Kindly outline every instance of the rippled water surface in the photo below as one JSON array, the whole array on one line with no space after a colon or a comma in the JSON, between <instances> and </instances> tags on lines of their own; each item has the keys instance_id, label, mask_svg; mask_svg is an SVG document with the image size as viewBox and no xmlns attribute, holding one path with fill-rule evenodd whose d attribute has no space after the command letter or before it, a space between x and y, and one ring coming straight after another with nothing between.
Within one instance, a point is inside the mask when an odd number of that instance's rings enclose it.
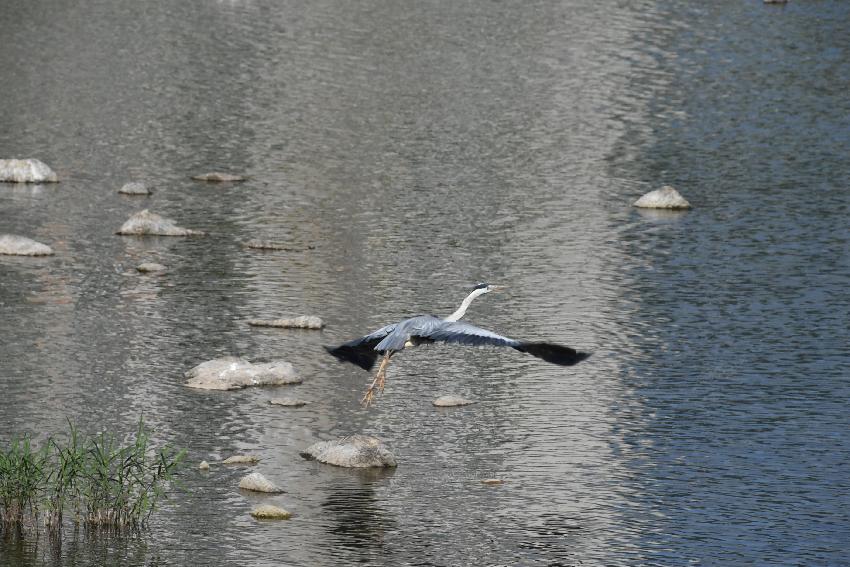
<instances>
[{"instance_id":1,"label":"rippled water surface","mask_svg":"<svg viewBox=\"0 0 850 567\"><path fill-rule=\"evenodd\" d=\"M190 450L181 485L145 534L121 537L68 532L60 543L6 534L0 542L3 565L55 564L286 565L510 564L623 565L841 564L850 538L850 449L848 325L850 318L850 2L796 0L774 7L757 0L460 2L92 1L5 0L0 7L0 157L40 157L60 174L56 185L0 184L0 231L30 236L56 249L50 258L0 257L0 442L20 433L61 435L69 418L86 431L130 431L141 414L158 438ZM321 348L417 313L449 314L478 280L507 284L510 292L479 298L467 315L471 321L514 337L551 340L595 352L587 362L565 369L511 352L443 347L413 350L394 357L384 397L368 411L357 404L370 375L327 356ZM185 388L182 372L202 361L231 353L255 360L285 358L306 378L303 386L208 393ZM393 473L362 473L304 461L297 453L313 442L351 433L377 434L391 446L400 464ZM126 217L144 207L209 233L205 238L135 238L114 235ZM243 469L195 468L240 451L259 455L259 470L289 492L272 498L253 497L235 488ZM640 195L663 184L675 184L695 206L687 213L640 212L629 205ZM246 319L316 314L328 323L323 332L251 328ZM296 514L290 522L257 523L247 513L259 500L280 504ZM249 174L242 185L201 184L188 177L213 169ZM115 191L129 180L146 180L156 188L151 197L125 197ZM250 237L284 241L292 251L260 252L241 247ZM434 409L430 401L447 392L478 400L464 408ZM284 393L311 401L301 410L269 406L267 400ZM165 277L136 274L142 260L168 265ZM506 480L495 487L478 482L492 476Z\"/></svg>"}]
</instances>

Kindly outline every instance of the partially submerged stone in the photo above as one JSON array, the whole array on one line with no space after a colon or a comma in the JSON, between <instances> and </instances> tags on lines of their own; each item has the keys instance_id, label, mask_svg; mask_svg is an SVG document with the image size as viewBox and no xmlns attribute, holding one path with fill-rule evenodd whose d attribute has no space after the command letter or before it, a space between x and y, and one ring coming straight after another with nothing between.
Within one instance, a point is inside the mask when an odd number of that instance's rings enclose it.
<instances>
[{"instance_id":1,"label":"partially submerged stone","mask_svg":"<svg viewBox=\"0 0 850 567\"><path fill-rule=\"evenodd\" d=\"M211 172L208 173L192 176L193 180L212 182L239 182L247 180L245 176L219 172Z\"/></svg>"},{"instance_id":2,"label":"partially submerged stone","mask_svg":"<svg viewBox=\"0 0 850 567\"><path fill-rule=\"evenodd\" d=\"M677 190L670 186L664 186L661 188L647 193L637 200L634 204L635 207L645 208L668 209L687 209L692 208L690 204Z\"/></svg>"},{"instance_id":3,"label":"partially submerged stone","mask_svg":"<svg viewBox=\"0 0 850 567\"><path fill-rule=\"evenodd\" d=\"M188 229L177 226L174 221L151 212L147 208L133 215L125 222L117 233L121 235L148 235L171 236L186 236L205 235L202 231Z\"/></svg>"},{"instance_id":4,"label":"partially submerged stone","mask_svg":"<svg viewBox=\"0 0 850 567\"><path fill-rule=\"evenodd\" d=\"M137 271L144 273L159 273L164 272L168 269L164 265L152 262L146 262L141 264L136 267Z\"/></svg>"},{"instance_id":5,"label":"partially submerged stone","mask_svg":"<svg viewBox=\"0 0 850 567\"><path fill-rule=\"evenodd\" d=\"M222 464L228 465L233 464L246 464L253 465L259 462L260 459L252 455L234 455L222 461Z\"/></svg>"},{"instance_id":6,"label":"partially submerged stone","mask_svg":"<svg viewBox=\"0 0 850 567\"><path fill-rule=\"evenodd\" d=\"M13 255L38 256L53 255L53 250L48 246L26 237L8 234L2 234L0 237L0 254Z\"/></svg>"},{"instance_id":7,"label":"partially submerged stone","mask_svg":"<svg viewBox=\"0 0 850 567\"><path fill-rule=\"evenodd\" d=\"M298 384L303 381L298 375L291 363L280 360L264 363L254 364L242 358L229 356L216 359L202 363L186 372L185 376L188 380L186 385L193 388L211 390L231 390L244 388L250 386L266 386Z\"/></svg>"},{"instance_id":8,"label":"partially submerged stone","mask_svg":"<svg viewBox=\"0 0 850 567\"><path fill-rule=\"evenodd\" d=\"M248 248L262 250L272 250L293 252L307 250L311 250L315 248L315 246L295 247L282 243L272 241L256 239L252 239L244 243L244 246Z\"/></svg>"},{"instance_id":9,"label":"partially submerged stone","mask_svg":"<svg viewBox=\"0 0 850 567\"><path fill-rule=\"evenodd\" d=\"M303 315L292 318L284 318L272 320L252 319L248 321L248 325L255 326L306 329L312 329L317 330L323 328L324 324L320 317Z\"/></svg>"},{"instance_id":10,"label":"partially submerged stone","mask_svg":"<svg viewBox=\"0 0 850 567\"><path fill-rule=\"evenodd\" d=\"M202 470L209 470L210 468L210 466L208 462L204 460L199 464L199 469Z\"/></svg>"},{"instance_id":11,"label":"partially submerged stone","mask_svg":"<svg viewBox=\"0 0 850 567\"><path fill-rule=\"evenodd\" d=\"M481 480L481 483L487 485L497 485L504 484L504 480L500 479L491 478L489 479L485 479Z\"/></svg>"},{"instance_id":12,"label":"partially submerged stone","mask_svg":"<svg viewBox=\"0 0 850 567\"><path fill-rule=\"evenodd\" d=\"M314 459L320 462L337 466L355 468L384 467L393 467L397 466L395 457L380 439L369 436L357 434L334 440L315 443L302 452L301 456L308 459Z\"/></svg>"},{"instance_id":13,"label":"partially submerged stone","mask_svg":"<svg viewBox=\"0 0 850 567\"><path fill-rule=\"evenodd\" d=\"M270 481L261 474L257 472L254 472L247 475L240 480L239 485L240 489L248 490L257 492L272 493L281 493L285 491Z\"/></svg>"},{"instance_id":14,"label":"partially submerged stone","mask_svg":"<svg viewBox=\"0 0 850 567\"><path fill-rule=\"evenodd\" d=\"M287 520L293 517L291 513L284 509L273 505L263 504L253 509L250 513L251 516L257 519L276 519Z\"/></svg>"},{"instance_id":15,"label":"partially submerged stone","mask_svg":"<svg viewBox=\"0 0 850 567\"><path fill-rule=\"evenodd\" d=\"M287 407L301 407L307 405L309 402L303 400L292 398L286 397L281 398L276 398L269 400L269 404Z\"/></svg>"},{"instance_id":16,"label":"partially submerged stone","mask_svg":"<svg viewBox=\"0 0 850 567\"><path fill-rule=\"evenodd\" d=\"M123 185L117 192L121 194L132 195L150 195L152 192L150 188L143 182L133 181L135 182L129 182Z\"/></svg>"},{"instance_id":17,"label":"partially submerged stone","mask_svg":"<svg viewBox=\"0 0 850 567\"><path fill-rule=\"evenodd\" d=\"M472 404L476 402L458 396L452 395L445 395L436 399L432 402L434 406L441 407L449 407L462 406Z\"/></svg>"},{"instance_id":18,"label":"partially submerged stone","mask_svg":"<svg viewBox=\"0 0 850 567\"><path fill-rule=\"evenodd\" d=\"M45 164L37 159L0 159L0 182L37 183L58 182L58 176Z\"/></svg>"}]
</instances>

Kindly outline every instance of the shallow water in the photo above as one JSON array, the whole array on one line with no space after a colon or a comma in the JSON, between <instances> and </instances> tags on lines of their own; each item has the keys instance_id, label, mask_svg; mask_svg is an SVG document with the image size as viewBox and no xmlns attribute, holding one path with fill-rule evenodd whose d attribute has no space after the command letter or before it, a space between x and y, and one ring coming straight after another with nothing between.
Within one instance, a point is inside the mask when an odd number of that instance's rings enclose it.
<instances>
[{"instance_id":1,"label":"shallow water","mask_svg":"<svg viewBox=\"0 0 850 567\"><path fill-rule=\"evenodd\" d=\"M61 435L69 418L85 430L131 431L141 414L160 440L188 448L191 461L176 492L144 535L119 537L68 531L59 543L32 537L0 539L2 564L336 565L341 564L839 564L850 536L848 378L850 158L850 4L836 0L768 6L757 0L711 2L444 2L98 1L83 3L7 0L0 8L0 157L39 157L64 179L56 185L0 185L0 230L45 241L58 252L51 258L0 257L0 441L22 432ZM449 314L477 281L508 284L510 291L478 299L467 319L514 337L546 339L595 352L590 360L567 370L499 349L423 348L394 357L384 397L369 411L357 405L370 376L325 354L322 347L417 313ZM204 393L184 388L182 372L202 361L229 354L290 360L306 379L300 387ZM302 461L298 452L315 441L356 432L380 435L401 462L396 471L370 474ZM236 485L245 468L196 470L195 464L246 451L263 458L257 469L289 492L270 499L241 494ZM144 207L210 234L204 239L116 237L125 218ZM695 206L687 213L640 212L629 206L640 194L669 182ZM323 332L251 328L246 319L316 313L328 323ZM296 515L289 523L257 523L247 513L259 501L279 503ZM189 176L220 169L252 176L245 184L194 183ZM282 241L301 251L263 252L241 247L251 237ZM431 400L447 392L478 400L463 408L433 409ZM148 180L157 191L149 198L115 193L129 180ZM300 409L269 406L268 398L289 394L312 401ZM142 261L159 261L171 270L161 277L134 273Z\"/></svg>"}]
</instances>

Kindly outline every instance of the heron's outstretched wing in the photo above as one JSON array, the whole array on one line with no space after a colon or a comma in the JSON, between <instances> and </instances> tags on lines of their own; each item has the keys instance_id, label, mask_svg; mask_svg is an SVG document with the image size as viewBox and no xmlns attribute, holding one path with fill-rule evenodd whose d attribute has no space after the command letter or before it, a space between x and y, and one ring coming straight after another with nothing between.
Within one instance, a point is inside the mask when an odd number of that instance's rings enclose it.
<instances>
[{"instance_id":1,"label":"heron's outstretched wing","mask_svg":"<svg viewBox=\"0 0 850 567\"><path fill-rule=\"evenodd\" d=\"M357 365L366 370L371 370L375 363L379 352L373 349L379 342L396 328L397 324L393 323L377 330L369 334L347 342L337 347L324 347L329 353L341 361L350 362Z\"/></svg>"},{"instance_id":2,"label":"heron's outstretched wing","mask_svg":"<svg viewBox=\"0 0 850 567\"><path fill-rule=\"evenodd\" d=\"M522 341L503 336L488 330L463 322L448 322L442 321L440 325L435 324L416 335L433 341L464 345L479 346L485 345L510 347L529 354L548 362L565 366L573 365L589 357L589 353L579 352L569 347L550 343Z\"/></svg>"}]
</instances>

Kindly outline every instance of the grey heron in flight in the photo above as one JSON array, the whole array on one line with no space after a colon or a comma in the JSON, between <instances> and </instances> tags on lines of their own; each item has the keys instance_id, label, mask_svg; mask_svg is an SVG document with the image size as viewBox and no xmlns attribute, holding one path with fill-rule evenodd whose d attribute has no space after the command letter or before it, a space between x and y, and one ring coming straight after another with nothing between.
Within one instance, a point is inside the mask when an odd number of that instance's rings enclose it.
<instances>
[{"instance_id":1,"label":"grey heron in flight","mask_svg":"<svg viewBox=\"0 0 850 567\"><path fill-rule=\"evenodd\" d=\"M341 361L355 364L366 370L372 369L379 355L384 355L375 377L361 401L367 407L372 402L376 388L383 393L387 367L392 356L407 347L436 342L475 346L492 346L509 347L521 352L529 354L548 362L564 366L571 366L587 358L591 354L577 351L569 347L543 342L532 342L513 339L467 323L458 321L463 317L473 300L482 295L504 287L481 283L465 298L458 309L448 317L442 318L431 315L420 315L390 324L362 337L350 341L336 347L325 347L328 352Z\"/></svg>"}]
</instances>

